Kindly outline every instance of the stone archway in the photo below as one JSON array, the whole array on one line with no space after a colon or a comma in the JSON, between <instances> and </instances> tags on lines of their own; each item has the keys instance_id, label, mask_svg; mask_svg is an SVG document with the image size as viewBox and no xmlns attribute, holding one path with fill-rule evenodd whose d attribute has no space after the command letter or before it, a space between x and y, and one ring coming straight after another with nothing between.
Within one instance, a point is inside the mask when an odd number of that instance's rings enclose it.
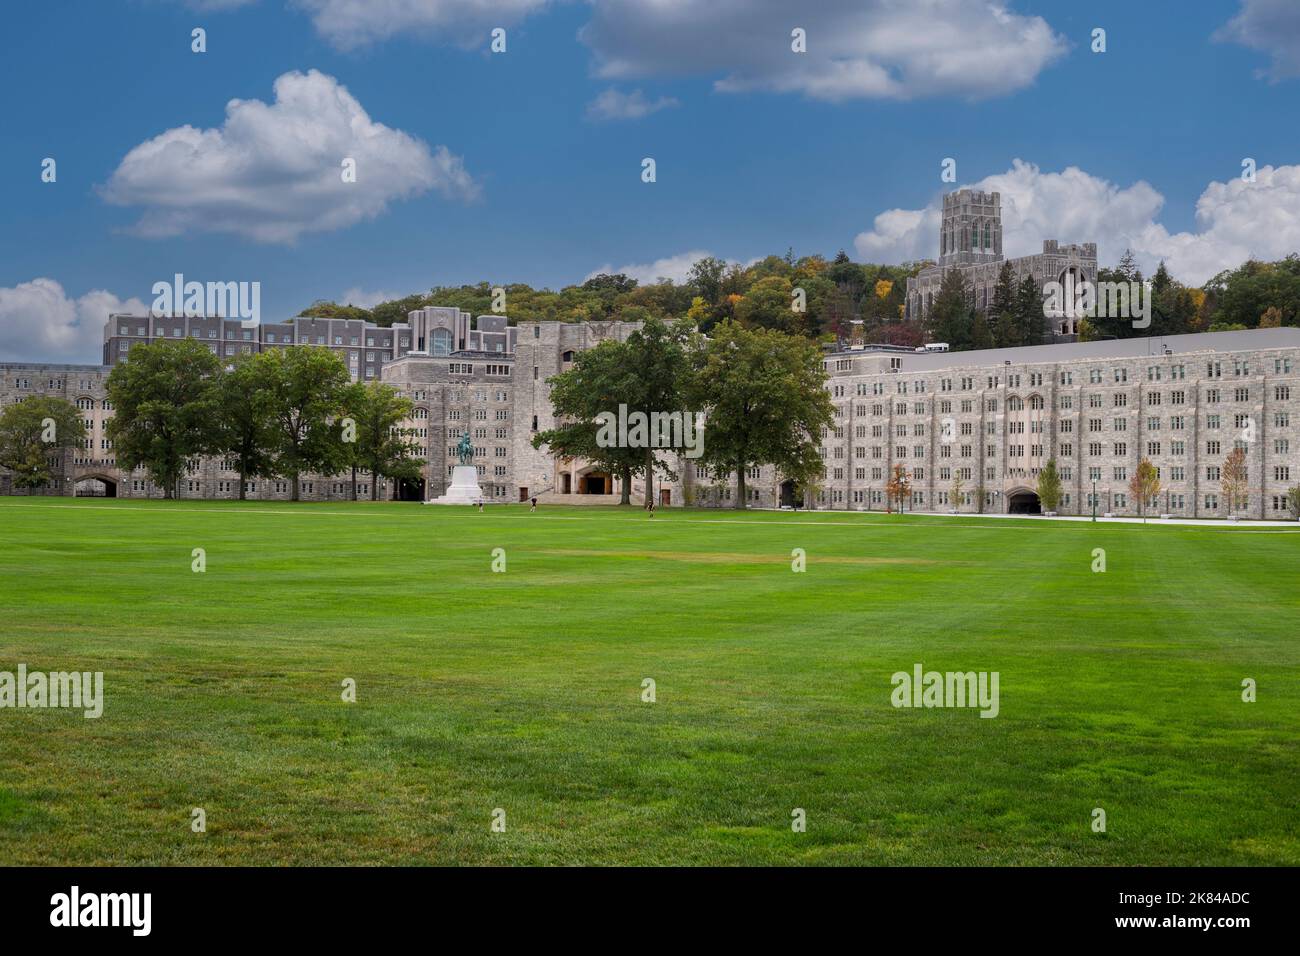
<instances>
[{"instance_id":1,"label":"stone archway","mask_svg":"<svg viewBox=\"0 0 1300 956\"><path fill-rule=\"evenodd\" d=\"M799 508L803 506L803 493L797 488L795 480L787 479L781 483L779 491L779 502L781 507Z\"/></svg>"},{"instance_id":2,"label":"stone archway","mask_svg":"<svg viewBox=\"0 0 1300 956\"><path fill-rule=\"evenodd\" d=\"M1007 496L1007 513L1012 514L1028 514L1037 515L1042 513L1041 503L1038 495L1035 491L1025 488L1021 488L1010 491Z\"/></svg>"},{"instance_id":3,"label":"stone archway","mask_svg":"<svg viewBox=\"0 0 1300 956\"><path fill-rule=\"evenodd\" d=\"M113 498L117 497L118 485L118 479L103 473L90 473L77 476L74 480L74 496L81 497L104 497Z\"/></svg>"}]
</instances>

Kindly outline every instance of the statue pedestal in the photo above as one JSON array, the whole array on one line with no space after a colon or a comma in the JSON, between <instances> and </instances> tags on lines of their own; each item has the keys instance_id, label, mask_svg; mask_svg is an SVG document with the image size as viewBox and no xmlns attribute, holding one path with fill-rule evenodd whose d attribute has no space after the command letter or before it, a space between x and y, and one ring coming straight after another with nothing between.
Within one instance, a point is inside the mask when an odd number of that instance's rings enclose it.
<instances>
[{"instance_id":1,"label":"statue pedestal","mask_svg":"<svg viewBox=\"0 0 1300 956\"><path fill-rule=\"evenodd\" d=\"M453 471L451 484L441 497L423 502L427 504L446 505L469 505L476 504L485 498L478 482L476 466L471 465L457 465Z\"/></svg>"}]
</instances>

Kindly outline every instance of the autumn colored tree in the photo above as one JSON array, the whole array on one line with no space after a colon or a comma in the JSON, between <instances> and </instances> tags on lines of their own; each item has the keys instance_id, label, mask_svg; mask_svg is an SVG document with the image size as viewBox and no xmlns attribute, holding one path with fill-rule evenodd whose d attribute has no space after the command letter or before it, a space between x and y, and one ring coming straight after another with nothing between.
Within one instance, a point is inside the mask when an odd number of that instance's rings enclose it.
<instances>
[{"instance_id":1,"label":"autumn colored tree","mask_svg":"<svg viewBox=\"0 0 1300 956\"><path fill-rule=\"evenodd\" d=\"M1158 495L1161 489L1161 484L1156 467L1147 459L1143 458L1135 470L1129 482L1129 491L1138 503L1140 514L1145 522L1147 504Z\"/></svg>"},{"instance_id":2,"label":"autumn colored tree","mask_svg":"<svg viewBox=\"0 0 1300 956\"><path fill-rule=\"evenodd\" d=\"M911 495L911 483L905 466L901 464L895 464L892 469L891 476L886 486L887 511L892 514L892 503L897 501L900 512L904 510L904 503Z\"/></svg>"},{"instance_id":3,"label":"autumn colored tree","mask_svg":"<svg viewBox=\"0 0 1300 956\"><path fill-rule=\"evenodd\" d=\"M1226 502L1227 514L1231 515L1236 508L1241 505L1246 495L1248 476L1245 449L1237 444L1228 455L1222 468L1221 477L1221 490Z\"/></svg>"}]
</instances>

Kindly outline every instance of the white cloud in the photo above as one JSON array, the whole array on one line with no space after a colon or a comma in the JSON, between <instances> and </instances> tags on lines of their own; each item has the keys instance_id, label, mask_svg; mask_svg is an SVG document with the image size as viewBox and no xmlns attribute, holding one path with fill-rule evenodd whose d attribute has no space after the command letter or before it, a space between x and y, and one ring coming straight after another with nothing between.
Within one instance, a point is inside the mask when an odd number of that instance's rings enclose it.
<instances>
[{"instance_id":1,"label":"white cloud","mask_svg":"<svg viewBox=\"0 0 1300 956\"><path fill-rule=\"evenodd\" d=\"M1056 238L1063 242L1097 242L1100 263L1112 266L1129 247L1148 274L1163 258L1174 277L1198 285L1226 268L1234 268L1250 256L1272 260L1300 250L1300 166L1260 167L1255 182L1210 183L1197 202L1198 231L1171 233L1156 220L1166 200L1144 180L1123 188L1071 166L1057 174L1017 159L1009 171L984 178L970 188L1001 192L1004 255L1011 257L1041 252L1043 238ZM893 262L937 257L941 202L938 196L932 204L920 210L892 209L875 217L873 228L856 236L855 250L866 261Z\"/></svg>"},{"instance_id":2,"label":"white cloud","mask_svg":"<svg viewBox=\"0 0 1300 956\"><path fill-rule=\"evenodd\" d=\"M596 121L624 119L638 119L664 109L679 106L679 100L669 97L662 97L652 101L647 99L641 89L626 93L611 87L604 90L588 105L586 114L589 119Z\"/></svg>"},{"instance_id":3,"label":"white cloud","mask_svg":"<svg viewBox=\"0 0 1300 956\"><path fill-rule=\"evenodd\" d=\"M615 268L611 265L607 264L593 270L584 277L584 281L601 274L623 274L638 281L642 285L655 284L661 279L667 278L680 285L688 278L691 267L701 259L712 257L712 253L706 250L692 250L646 263L632 263ZM730 265L739 265L748 266L759 260L755 258L743 263L736 260L724 260Z\"/></svg>"},{"instance_id":4,"label":"white cloud","mask_svg":"<svg viewBox=\"0 0 1300 956\"><path fill-rule=\"evenodd\" d=\"M1063 55L1068 43L1039 16L1012 13L1002 0L819 0L796 9L786 0L587 0L593 12L578 36L592 51L598 76L608 79L669 75L713 75L717 91L763 90L800 93L823 100L957 96L975 99L1005 94L1030 86L1044 68ZM409 35L485 49L493 27L508 27L557 3L553 0L290 0L308 15L319 33L337 49L352 50ZM791 32L796 26L807 31L806 53L792 52Z\"/></svg>"},{"instance_id":5,"label":"white cloud","mask_svg":"<svg viewBox=\"0 0 1300 956\"><path fill-rule=\"evenodd\" d=\"M358 101L333 77L314 71L284 73L274 83L275 102L233 99L226 106L226 120L220 128L198 129L188 125L171 129L131 149L101 191L114 204L146 207L134 230L147 237L167 237L193 231L239 234L260 242L294 243L302 234L340 229L381 214L391 201L413 197L432 189L449 198L474 199L480 189L459 158L440 145L432 150L424 141L372 120ZM356 182L343 182L343 160L355 159Z\"/></svg>"},{"instance_id":6,"label":"white cloud","mask_svg":"<svg viewBox=\"0 0 1300 956\"><path fill-rule=\"evenodd\" d=\"M906 98L941 95L980 98L1009 93L1032 84L1041 71L1065 52L1067 44L1041 17L1015 14L991 0L821 0L793 11L787 0L677 0L649 3L644 0L595 0L592 19L578 34L595 54L598 75L610 79L682 74L723 74L714 84L721 93L760 90L802 93L813 98L835 101L857 98ZM807 53L792 53L791 30L798 26L806 31Z\"/></svg>"},{"instance_id":7,"label":"white cloud","mask_svg":"<svg viewBox=\"0 0 1300 956\"><path fill-rule=\"evenodd\" d=\"M1269 70L1261 72L1274 82L1300 75L1300 6L1293 0L1243 0L1238 14L1213 35L1216 40L1233 42L1267 53L1272 58Z\"/></svg>"},{"instance_id":8,"label":"white cloud","mask_svg":"<svg viewBox=\"0 0 1300 956\"><path fill-rule=\"evenodd\" d=\"M123 300L105 290L94 290L76 299L70 298L58 282L48 278L37 278L13 287L0 287L0 361L91 363L98 364L102 361L103 328L111 312L147 312L147 306L137 298Z\"/></svg>"},{"instance_id":9,"label":"white cloud","mask_svg":"<svg viewBox=\"0 0 1300 956\"><path fill-rule=\"evenodd\" d=\"M351 287L345 291L337 301L339 304L350 305L365 309L369 309L382 302L390 301L402 298L407 293L399 293L379 290L368 291L358 287Z\"/></svg>"},{"instance_id":10,"label":"white cloud","mask_svg":"<svg viewBox=\"0 0 1300 956\"><path fill-rule=\"evenodd\" d=\"M355 49L409 33L414 33L463 45L487 44L490 30L496 27L509 27L529 14L546 6L550 0L294 0L295 5L305 10L311 17L318 32L336 48L347 50Z\"/></svg>"}]
</instances>

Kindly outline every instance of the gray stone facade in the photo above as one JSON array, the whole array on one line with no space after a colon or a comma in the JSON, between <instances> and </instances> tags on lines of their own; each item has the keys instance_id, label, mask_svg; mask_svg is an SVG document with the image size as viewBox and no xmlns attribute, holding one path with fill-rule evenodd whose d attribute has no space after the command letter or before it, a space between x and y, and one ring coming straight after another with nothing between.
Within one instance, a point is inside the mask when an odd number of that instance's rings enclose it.
<instances>
[{"instance_id":1,"label":"gray stone facade","mask_svg":"<svg viewBox=\"0 0 1300 956\"><path fill-rule=\"evenodd\" d=\"M1010 261L1017 284L1030 275L1037 281L1040 292L1051 281L1065 282L1070 273L1076 284L1084 280L1095 282L1097 278L1097 256L1095 243L1063 244L1054 239L1044 240L1042 253L1007 260L1003 259L1000 193L960 190L944 196L938 264L926 268L907 281L906 314L910 320L923 321L939 292L944 274L952 267L961 271L973 295L975 307L987 314L992 302L1003 262ZM1073 342L1077 332L1076 319L1068 317L1051 319L1044 317L1043 342Z\"/></svg>"},{"instance_id":2,"label":"gray stone facade","mask_svg":"<svg viewBox=\"0 0 1300 956\"><path fill-rule=\"evenodd\" d=\"M1286 491L1300 481L1300 329L1282 328L952 353L905 353L862 350L833 354L826 359L837 422L823 437L826 474L818 503L831 508L884 507L884 488L895 463L906 467L912 483L912 506L918 510L1006 512L1037 504L1035 486L1042 467L1054 457L1061 473L1065 498L1057 511L1068 514L1089 514L1095 481L1099 513L1137 514L1127 485L1141 459L1149 459L1159 470L1163 490L1149 511L1183 517L1224 517L1228 514L1220 483L1222 463L1238 442L1247 451L1249 500L1237 513L1252 518L1287 518ZM965 480L960 503L950 500L954 473Z\"/></svg>"}]
</instances>

